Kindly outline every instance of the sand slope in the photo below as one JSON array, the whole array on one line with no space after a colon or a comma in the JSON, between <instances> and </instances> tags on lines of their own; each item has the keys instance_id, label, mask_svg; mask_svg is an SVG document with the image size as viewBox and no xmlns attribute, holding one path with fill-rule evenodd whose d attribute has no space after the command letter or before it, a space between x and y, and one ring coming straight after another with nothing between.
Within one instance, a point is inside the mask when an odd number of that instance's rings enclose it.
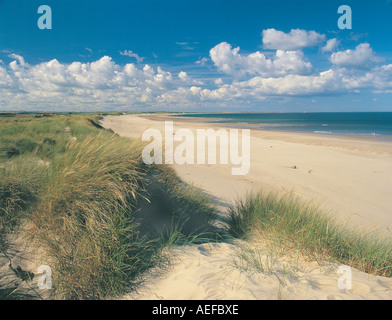
<instances>
[{"instance_id":1,"label":"sand slope","mask_svg":"<svg viewBox=\"0 0 392 320\"><path fill-rule=\"evenodd\" d=\"M0 256L0 288L8 293L7 299L31 299L38 300L53 299L53 290L49 289L39 289L38 284L41 277L46 277L40 273L40 267L48 264L43 257L43 250L36 245L28 238L24 232L15 232L9 236L9 246L4 253L1 249ZM31 227L31 223L24 223L19 230L27 230Z\"/></svg>"},{"instance_id":2,"label":"sand slope","mask_svg":"<svg viewBox=\"0 0 392 320\"><path fill-rule=\"evenodd\" d=\"M239 243L233 244L222 243L218 244L204 244L175 250L176 257L174 265L170 271L164 276L148 278L145 285L136 293L128 295L124 299L138 299L151 300L156 299L179 300L274 300L279 299L286 300L321 299L325 300L350 299L392 299L392 279L372 276L356 270L352 269L352 290L341 290L338 286L338 280L341 275L337 272L339 266L335 264L320 266L315 262L298 261L282 262L284 257L271 257L270 253L259 255L266 265L264 273L253 270L242 271L234 266L234 260L238 260Z\"/></svg>"}]
</instances>

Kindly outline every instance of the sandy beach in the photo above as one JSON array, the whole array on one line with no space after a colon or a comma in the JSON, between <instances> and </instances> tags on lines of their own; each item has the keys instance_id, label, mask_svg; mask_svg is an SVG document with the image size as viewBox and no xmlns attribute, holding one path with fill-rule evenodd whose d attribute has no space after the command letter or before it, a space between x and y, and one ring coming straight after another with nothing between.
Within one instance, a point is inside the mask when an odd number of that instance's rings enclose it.
<instances>
[{"instance_id":1,"label":"sandy beach","mask_svg":"<svg viewBox=\"0 0 392 320\"><path fill-rule=\"evenodd\" d=\"M390 238L392 229L392 213L390 201L392 197L392 143L357 138L293 133L251 129L250 150L250 172L243 176L231 176L231 164L182 165L174 164L173 167L182 180L201 188L215 197L224 205L242 197L250 192L271 191L293 192L302 198L316 203L339 220L357 228L371 228ZM125 297L135 299L392 299L392 279L371 275L352 269L352 290L340 290L337 284L339 278L338 265L332 262L321 265L314 261L307 261L301 257L288 257L262 243L252 244L253 248L270 267L263 273L239 270L238 265L238 251L249 245L240 240L233 243L206 244L173 250L176 258L170 271L165 275L150 277L138 293ZM164 120L173 119L165 115L124 115L120 116L106 116L101 122L105 128L110 128L119 135L139 139L145 130L155 128L164 132ZM187 128L194 131L200 128L218 128L215 125L177 118L174 122L174 129Z\"/></svg>"}]
</instances>

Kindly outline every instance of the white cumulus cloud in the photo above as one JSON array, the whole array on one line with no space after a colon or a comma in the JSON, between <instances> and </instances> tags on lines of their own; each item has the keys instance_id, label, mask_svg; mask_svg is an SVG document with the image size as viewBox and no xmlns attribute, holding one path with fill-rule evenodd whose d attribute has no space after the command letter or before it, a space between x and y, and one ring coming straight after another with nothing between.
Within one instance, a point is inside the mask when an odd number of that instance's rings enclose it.
<instances>
[{"instance_id":1,"label":"white cumulus cloud","mask_svg":"<svg viewBox=\"0 0 392 320\"><path fill-rule=\"evenodd\" d=\"M343 51L336 52L331 55L330 60L333 64L342 67L366 68L370 67L374 63L380 62L383 60L376 56L374 52L368 43L361 43L353 50L350 49Z\"/></svg>"},{"instance_id":2,"label":"white cumulus cloud","mask_svg":"<svg viewBox=\"0 0 392 320\"><path fill-rule=\"evenodd\" d=\"M335 38L331 39L329 39L324 47L321 48L321 52L323 53L328 52L332 52L336 49L339 44L339 40L338 40Z\"/></svg>"},{"instance_id":3,"label":"white cumulus cloud","mask_svg":"<svg viewBox=\"0 0 392 320\"><path fill-rule=\"evenodd\" d=\"M39 109L51 108L55 110L71 109L82 110L98 106L111 109L142 106L148 103L156 102L156 98L164 92L175 90L180 86L189 87L195 83L202 83L195 80L184 72L180 72L179 79L174 78L170 72L164 70L160 67L155 68L149 65L144 65L141 69L134 64L127 64L123 66L116 64L111 57L105 56L98 60L87 63L75 62L68 64L62 63L55 59L34 65L27 64L21 56L9 55L13 59L17 59L10 62L8 66L0 66L0 110L14 110L22 108Z\"/></svg>"},{"instance_id":4,"label":"white cumulus cloud","mask_svg":"<svg viewBox=\"0 0 392 320\"><path fill-rule=\"evenodd\" d=\"M308 74L312 72L312 66L310 62L304 60L304 54L300 51L293 51L277 50L275 55L271 58L266 57L264 54L258 51L247 55L239 54L240 48L232 48L232 46L226 42L222 42L210 50L210 57L220 72L237 77L241 77L247 75L260 75L266 77L277 77L289 74Z\"/></svg>"},{"instance_id":5,"label":"white cumulus cloud","mask_svg":"<svg viewBox=\"0 0 392 320\"><path fill-rule=\"evenodd\" d=\"M312 47L317 45L325 40L325 35L323 35L314 31L309 31L298 29L292 29L289 33L285 33L281 31L270 28L272 29L263 30L262 35L263 48L266 49L297 50L307 47Z\"/></svg>"},{"instance_id":6,"label":"white cumulus cloud","mask_svg":"<svg viewBox=\"0 0 392 320\"><path fill-rule=\"evenodd\" d=\"M238 106L278 97L285 99L296 96L309 97L309 102L317 96L343 94L369 89L376 93L390 94L392 90L392 64L383 64L381 58L377 56L368 43L359 44L355 49L337 51L338 39L322 40L323 36L309 31L302 32L293 31L276 40L275 51L243 53L239 49L226 42L219 43L209 51L212 63L205 64L207 58L199 59L200 63L185 66L187 72L176 69L165 70L158 65L140 64L141 58L130 50L123 53L136 59L139 57L139 63L118 64L110 56L104 56L96 61L63 63L55 59L35 64L28 63L21 55L5 52L0 68L0 111L31 110L54 111L133 110L146 111L156 108L170 110L191 108L196 111L203 107L217 107ZM297 48L324 43L319 52L332 52L328 56L320 55L330 66L323 65L320 71L308 61L304 53ZM294 38L301 38L296 49L289 45Z\"/></svg>"}]
</instances>

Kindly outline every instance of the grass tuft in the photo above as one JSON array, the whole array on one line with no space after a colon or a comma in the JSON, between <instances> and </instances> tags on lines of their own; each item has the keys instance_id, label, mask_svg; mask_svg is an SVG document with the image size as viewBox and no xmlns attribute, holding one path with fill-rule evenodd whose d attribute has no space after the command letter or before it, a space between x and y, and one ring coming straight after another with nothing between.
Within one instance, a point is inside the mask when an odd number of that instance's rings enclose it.
<instances>
[{"instance_id":1,"label":"grass tuft","mask_svg":"<svg viewBox=\"0 0 392 320\"><path fill-rule=\"evenodd\" d=\"M40 195L40 190L44 182L47 168L44 163L35 157L29 156L24 156L12 161L3 162L0 166L0 250L6 250L7 235L14 231L19 224L22 218L26 216L25 214L31 207L37 203Z\"/></svg>"},{"instance_id":2,"label":"grass tuft","mask_svg":"<svg viewBox=\"0 0 392 320\"><path fill-rule=\"evenodd\" d=\"M365 272L378 275L392 277L392 242L388 239L381 238L375 232L356 231L340 223L311 203L302 200L290 193L282 196L276 193L260 194L250 195L244 200L239 201L230 207L227 219L229 231L233 236L241 238L256 234L272 239L281 245L298 251L312 259L319 261L326 259L331 259L358 269Z\"/></svg>"}]
</instances>

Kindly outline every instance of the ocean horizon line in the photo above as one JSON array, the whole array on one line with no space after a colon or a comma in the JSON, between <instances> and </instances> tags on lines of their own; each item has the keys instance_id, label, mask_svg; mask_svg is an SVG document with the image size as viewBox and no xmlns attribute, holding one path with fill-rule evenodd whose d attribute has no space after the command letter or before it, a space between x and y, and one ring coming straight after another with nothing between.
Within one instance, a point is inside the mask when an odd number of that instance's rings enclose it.
<instances>
[{"instance_id":1,"label":"ocean horizon line","mask_svg":"<svg viewBox=\"0 0 392 320\"><path fill-rule=\"evenodd\" d=\"M381 140L392 141L392 112L323 112L303 113L294 112L290 113L192 113L182 114L183 117L196 118L203 118L203 122L213 123L228 124L238 127L252 126L252 128L256 129L319 134L324 135L357 136L368 137ZM180 116L176 114L175 117Z\"/></svg>"}]
</instances>

